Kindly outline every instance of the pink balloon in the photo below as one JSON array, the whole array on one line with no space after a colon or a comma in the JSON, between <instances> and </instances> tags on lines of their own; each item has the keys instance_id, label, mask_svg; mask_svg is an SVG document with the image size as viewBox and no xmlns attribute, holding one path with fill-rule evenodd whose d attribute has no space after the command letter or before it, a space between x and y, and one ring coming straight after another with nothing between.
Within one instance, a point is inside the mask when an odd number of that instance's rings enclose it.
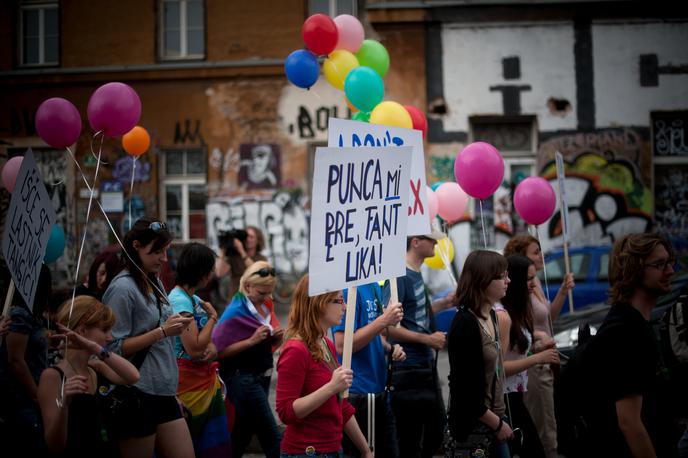
<instances>
[{"instance_id":1,"label":"pink balloon","mask_svg":"<svg viewBox=\"0 0 688 458\"><path fill-rule=\"evenodd\" d=\"M426 192L428 204L428 213L430 220L434 219L438 213L438 198L434 191L430 187L426 186Z\"/></svg>"},{"instance_id":2,"label":"pink balloon","mask_svg":"<svg viewBox=\"0 0 688 458\"><path fill-rule=\"evenodd\" d=\"M466 210L468 202L468 196L460 186L454 182L445 182L436 189L435 193L437 197L438 205L438 214L444 219L448 221L454 221L463 216Z\"/></svg>"},{"instance_id":3,"label":"pink balloon","mask_svg":"<svg viewBox=\"0 0 688 458\"><path fill-rule=\"evenodd\" d=\"M56 97L45 100L39 107L36 113L35 122L36 129L40 137L51 146L58 148L65 148L75 143L80 135L82 125L80 114L74 105L69 101L65 99Z\"/></svg>"},{"instance_id":4,"label":"pink balloon","mask_svg":"<svg viewBox=\"0 0 688 458\"><path fill-rule=\"evenodd\" d=\"M11 193L12 193L15 186L17 177L23 160L23 156L17 156L8 160L2 170L2 181L6 189Z\"/></svg>"},{"instance_id":5,"label":"pink balloon","mask_svg":"<svg viewBox=\"0 0 688 458\"><path fill-rule=\"evenodd\" d=\"M346 14L342 14L333 19L338 31L338 40L335 49L345 49L355 54L361 46L364 39L364 30L362 25L356 17Z\"/></svg>"},{"instance_id":6,"label":"pink balloon","mask_svg":"<svg viewBox=\"0 0 688 458\"><path fill-rule=\"evenodd\" d=\"M137 93L129 86L123 83L112 82L99 87L92 95L87 106L87 114L91 127L97 131L103 131L106 136L111 137L120 136L128 132L136 126L141 116L141 102Z\"/></svg>"},{"instance_id":7,"label":"pink balloon","mask_svg":"<svg viewBox=\"0 0 688 458\"><path fill-rule=\"evenodd\" d=\"M540 177L528 177L519 183L515 190L514 199L514 205L516 210L523 220L529 224L538 225L547 221L553 214L556 204L556 195L552 187L548 181Z\"/></svg>"},{"instance_id":8,"label":"pink balloon","mask_svg":"<svg viewBox=\"0 0 688 458\"><path fill-rule=\"evenodd\" d=\"M474 142L465 147L457 156L454 166L456 180L464 191L469 195L478 199L484 199L491 195L498 189L502 182L504 174L504 162L498 150L493 146L484 142Z\"/></svg>"}]
</instances>

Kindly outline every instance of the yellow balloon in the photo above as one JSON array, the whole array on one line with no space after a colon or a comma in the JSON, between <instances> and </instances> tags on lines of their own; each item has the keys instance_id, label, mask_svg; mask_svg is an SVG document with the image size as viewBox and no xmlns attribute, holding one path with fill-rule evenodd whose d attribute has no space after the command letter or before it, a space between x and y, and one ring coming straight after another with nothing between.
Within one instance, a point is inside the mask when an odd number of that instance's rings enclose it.
<instances>
[{"instance_id":1,"label":"yellow balloon","mask_svg":"<svg viewBox=\"0 0 688 458\"><path fill-rule=\"evenodd\" d=\"M376 106L371 113L369 122L372 124L377 124L400 127L409 129L413 128L413 123L411 117L406 109L399 103L391 101L384 101Z\"/></svg>"},{"instance_id":2,"label":"yellow balloon","mask_svg":"<svg viewBox=\"0 0 688 458\"><path fill-rule=\"evenodd\" d=\"M346 50L334 50L323 63L323 72L326 79L331 85L338 89L343 90L344 88L344 83L350 71L359 66L359 63L354 54Z\"/></svg>"},{"instance_id":3,"label":"yellow balloon","mask_svg":"<svg viewBox=\"0 0 688 458\"><path fill-rule=\"evenodd\" d=\"M453 245L451 241L448 237L439 240L435 247L435 253L433 257L426 258L424 262L429 268L440 270L445 268L445 264L440 254L440 250L448 261L450 264L453 260L454 256L454 249Z\"/></svg>"}]
</instances>

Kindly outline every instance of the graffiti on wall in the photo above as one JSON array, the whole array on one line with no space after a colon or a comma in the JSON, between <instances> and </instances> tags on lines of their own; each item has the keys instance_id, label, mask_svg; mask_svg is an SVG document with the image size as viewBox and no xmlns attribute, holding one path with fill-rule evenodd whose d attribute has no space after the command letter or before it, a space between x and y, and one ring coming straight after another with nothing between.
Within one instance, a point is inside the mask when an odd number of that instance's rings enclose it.
<instances>
[{"instance_id":1,"label":"graffiti on wall","mask_svg":"<svg viewBox=\"0 0 688 458\"><path fill-rule=\"evenodd\" d=\"M259 228L264 232L266 240L266 248L263 253L280 273L300 274L308 269L309 217L305 207L307 200L300 190L292 191L281 190L268 197L248 196L233 198L215 198L207 204L208 244L214 248L218 247L218 232L252 225Z\"/></svg>"},{"instance_id":2,"label":"graffiti on wall","mask_svg":"<svg viewBox=\"0 0 688 458\"><path fill-rule=\"evenodd\" d=\"M175 144L197 144L205 146L206 144L201 132L201 124L200 120L191 121L190 119L186 119L180 123L179 121L175 124L174 141Z\"/></svg>"},{"instance_id":3,"label":"graffiti on wall","mask_svg":"<svg viewBox=\"0 0 688 458\"><path fill-rule=\"evenodd\" d=\"M664 113L652 113L653 143L653 154L656 156L688 156L688 112L666 112Z\"/></svg>"},{"instance_id":4,"label":"graffiti on wall","mask_svg":"<svg viewBox=\"0 0 688 458\"><path fill-rule=\"evenodd\" d=\"M578 156L574 161L566 163L566 193L568 202L571 240L572 245L593 245L610 244L619 236L632 232L644 232L651 227L652 194L649 188L640 179L635 166L627 160L609 160L592 153L586 153ZM540 230L541 242L545 251L562 243L561 215L558 208L544 230ZM544 167L541 175L549 181L558 193L555 165L553 162Z\"/></svg>"},{"instance_id":5,"label":"graffiti on wall","mask_svg":"<svg viewBox=\"0 0 688 458\"><path fill-rule=\"evenodd\" d=\"M134 165L134 158L128 155L120 158L116 161L112 170L112 178L122 183L130 183L132 178L132 169ZM147 182L150 180L151 172L151 164L148 162L144 162L139 159L136 159L136 164L134 172L134 182Z\"/></svg>"},{"instance_id":6,"label":"graffiti on wall","mask_svg":"<svg viewBox=\"0 0 688 458\"><path fill-rule=\"evenodd\" d=\"M658 231L668 237L672 242L677 251L684 255L688 255L688 164L657 165L655 167L655 221Z\"/></svg>"},{"instance_id":7,"label":"graffiti on wall","mask_svg":"<svg viewBox=\"0 0 688 458\"><path fill-rule=\"evenodd\" d=\"M279 187L281 175L280 160L281 158L279 145L275 144L242 144L239 149L240 153L240 166L238 176L238 182L240 189L244 190L267 189L274 189Z\"/></svg>"}]
</instances>

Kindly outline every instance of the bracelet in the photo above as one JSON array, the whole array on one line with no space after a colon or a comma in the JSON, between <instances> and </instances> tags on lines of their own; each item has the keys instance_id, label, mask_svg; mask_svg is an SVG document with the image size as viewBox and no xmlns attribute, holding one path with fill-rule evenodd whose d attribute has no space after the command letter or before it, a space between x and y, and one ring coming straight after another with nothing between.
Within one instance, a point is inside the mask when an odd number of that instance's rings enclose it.
<instances>
[{"instance_id":1,"label":"bracelet","mask_svg":"<svg viewBox=\"0 0 688 458\"><path fill-rule=\"evenodd\" d=\"M208 319L208 321L213 320L216 322L218 321L217 317L215 316L210 316Z\"/></svg>"},{"instance_id":2,"label":"bracelet","mask_svg":"<svg viewBox=\"0 0 688 458\"><path fill-rule=\"evenodd\" d=\"M107 348L103 347L101 347L98 357L101 361L110 357L110 353Z\"/></svg>"},{"instance_id":3,"label":"bracelet","mask_svg":"<svg viewBox=\"0 0 688 458\"><path fill-rule=\"evenodd\" d=\"M502 418L500 418L498 426L492 431L495 433L497 433L502 429L504 422Z\"/></svg>"},{"instance_id":4,"label":"bracelet","mask_svg":"<svg viewBox=\"0 0 688 458\"><path fill-rule=\"evenodd\" d=\"M160 330L161 330L164 337L165 338L169 337L168 336L166 333L166 332L163 326L160 326Z\"/></svg>"}]
</instances>

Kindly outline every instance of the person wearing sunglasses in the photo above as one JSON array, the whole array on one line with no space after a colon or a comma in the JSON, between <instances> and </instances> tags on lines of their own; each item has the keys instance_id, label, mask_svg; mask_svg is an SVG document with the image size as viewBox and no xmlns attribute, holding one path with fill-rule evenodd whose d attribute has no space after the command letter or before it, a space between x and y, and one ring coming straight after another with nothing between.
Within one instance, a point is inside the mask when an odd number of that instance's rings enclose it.
<instances>
[{"instance_id":1,"label":"person wearing sunglasses","mask_svg":"<svg viewBox=\"0 0 688 458\"><path fill-rule=\"evenodd\" d=\"M108 346L109 350L130 359L140 371L140 379L132 388L112 422L112 436L119 444L120 454L123 458L155 455L170 458L186 458L194 454L191 436L177 401L178 376L173 337L180 335L194 318L173 314L162 284L158 276L167 260L166 252L173 238L165 223L141 217L123 237L123 248L121 256L124 268L111 282L103 297L103 303L109 306L117 319L112 330L113 340Z\"/></svg>"},{"instance_id":2,"label":"person wearing sunglasses","mask_svg":"<svg viewBox=\"0 0 688 458\"><path fill-rule=\"evenodd\" d=\"M168 298L175 313L193 318L182 334L175 339L175 350L179 372L179 383L177 395L188 411L188 420L196 456L213 457L227 456L232 454L221 380L218 374L219 365L214 359L217 354L215 347L211 340L212 331L218 321L217 313L211 304L200 299L196 294L199 289L205 286L212 277L215 263L215 254L212 249L199 243L188 243L182 249L177 260L176 277L176 285L169 294Z\"/></svg>"},{"instance_id":3,"label":"person wearing sunglasses","mask_svg":"<svg viewBox=\"0 0 688 458\"><path fill-rule=\"evenodd\" d=\"M281 458L306 458L316 456L320 458L341 458L342 440L344 432L358 449L362 457L369 458L373 456L354 416L354 409L346 399L342 399L341 393L352 386L353 371L339 366L334 343L325 336L329 329L341 322L346 307L340 291L332 292L310 297L308 293L309 278L307 274L300 279L295 289L289 315L289 322L277 366L278 377L277 381L276 408L279 417L286 426L281 446Z\"/></svg>"},{"instance_id":4,"label":"person wearing sunglasses","mask_svg":"<svg viewBox=\"0 0 688 458\"><path fill-rule=\"evenodd\" d=\"M274 312L274 306L271 296L277 281L275 269L264 260L254 263L245 270L240 280L239 290L225 310L213 332L212 339L217 349L221 375L228 387L228 394L236 410L235 421L232 433L232 456L236 458L243 455L254 434L258 437L264 455L270 458L278 457L281 437L271 408L268 401L269 388L273 369L273 351L281 342L284 332Z\"/></svg>"},{"instance_id":5,"label":"person wearing sunglasses","mask_svg":"<svg viewBox=\"0 0 688 458\"><path fill-rule=\"evenodd\" d=\"M583 406L583 416L587 423L590 438L584 449L590 456L641 457L671 457L677 455L678 437L673 437L669 403L675 404L676 400L671 399L659 346L650 322L658 298L671 290L671 279L674 274L674 253L670 242L659 234L644 233L623 236L615 242L609 260L610 299L611 307L603 323L582 351L579 365L582 395L580 402Z\"/></svg>"}]
</instances>

